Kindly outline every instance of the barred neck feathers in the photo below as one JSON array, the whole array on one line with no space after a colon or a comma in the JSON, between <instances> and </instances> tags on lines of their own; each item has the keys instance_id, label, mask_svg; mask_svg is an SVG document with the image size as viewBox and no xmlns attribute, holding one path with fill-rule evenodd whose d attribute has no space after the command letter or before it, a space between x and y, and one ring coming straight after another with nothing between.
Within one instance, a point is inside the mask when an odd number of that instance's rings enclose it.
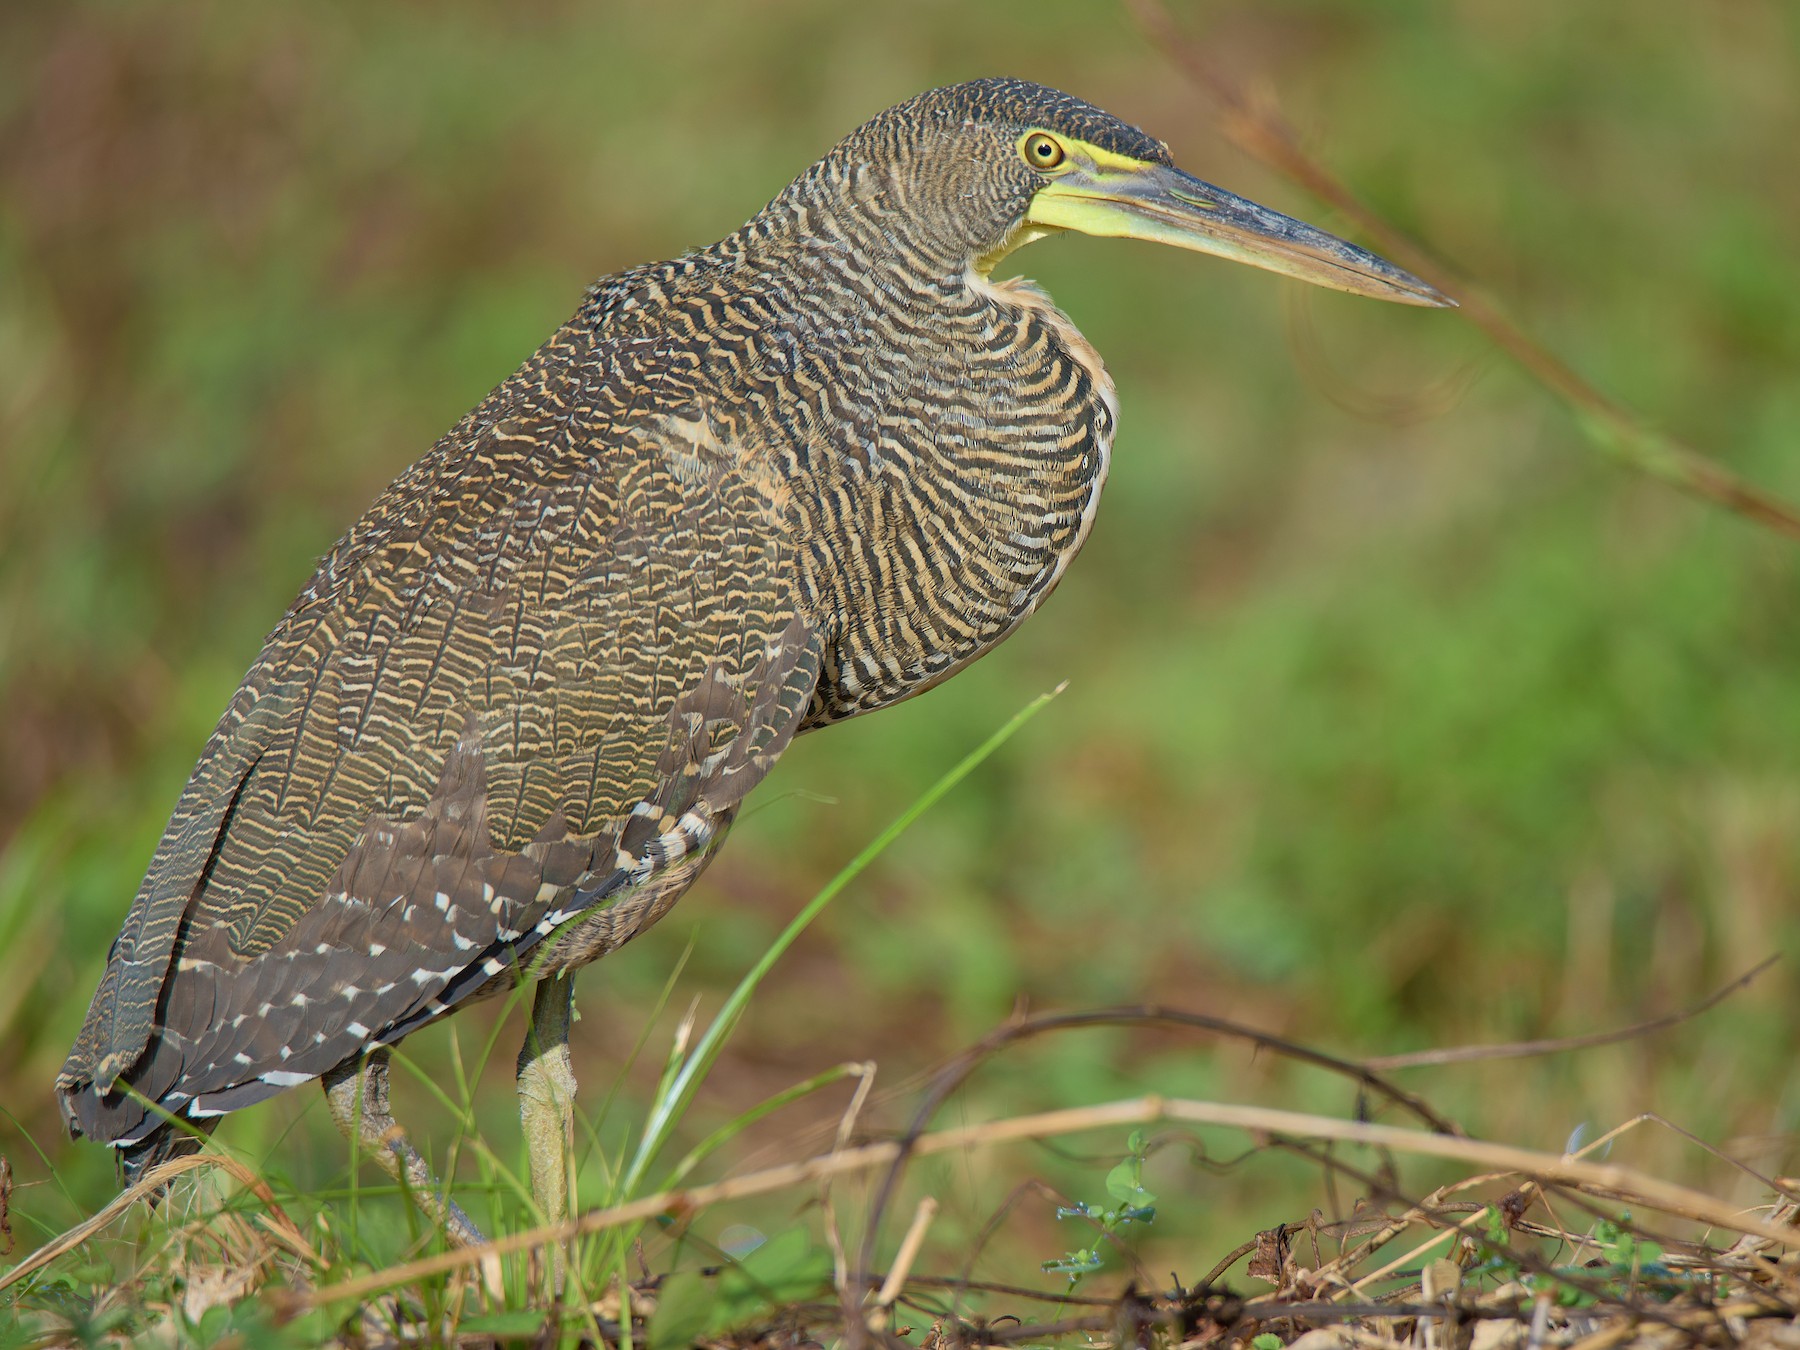
<instances>
[{"instance_id":1,"label":"barred neck feathers","mask_svg":"<svg viewBox=\"0 0 1800 1350\"><path fill-rule=\"evenodd\" d=\"M929 280L879 249L833 247L835 225L814 213L816 234L755 264L766 274L743 292L754 315L732 377L757 389L758 425L739 430L744 443L763 446L770 469L788 483L791 527L802 545L804 601L831 640L811 721L815 726L893 703L949 676L1002 640L1047 597L1087 537L1105 478L1116 421L1113 386L1097 353L1042 293L1023 281L991 283L967 266Z\"/></svg>"},{"instance_id":2,"label":"barred neck feathers","mask_svg":"<svg viewBox=\"0 0 1800 1350\"><path fill-rule=\"evenodd\" d=\"M879 267L846 269L802 295L792 317L806 335L795 387L817 397L813 439L787 446L783 470L808 486L793 496L808 602L833 638L811 720L817 725L890 704L947 677L1001 641L1044 600L1086 538L1106 473L1116 419L1111 384L1093 350L1040 294L1020 286L992 286L968 272L894 302L907 278ZM866 303L876 286L888 292L885 305Z\"/></svg>"}]
</instances>

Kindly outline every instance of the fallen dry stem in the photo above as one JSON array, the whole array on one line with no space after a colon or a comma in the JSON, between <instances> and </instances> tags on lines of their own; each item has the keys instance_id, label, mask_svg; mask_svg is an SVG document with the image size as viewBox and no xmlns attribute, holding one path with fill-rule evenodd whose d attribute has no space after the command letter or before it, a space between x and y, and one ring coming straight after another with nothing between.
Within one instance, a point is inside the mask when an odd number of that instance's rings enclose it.
<instances>
[{"instance_id":1,"label":"fallen dry stem","mask_svg":"<svg viewBox=\"0 0 1800 1350\"><path fill-rule=\"evenodd\" d=\"M1637 1204L1785 1246L1800 1246L1800 1231L1775 1225L1701 1192L1618 1165L1596 1163L1492 1142L1276 1109L1151 1095L1100 1105L1055 1111L932 1132L912 1142L911 1155L927 1156L1112 1127L1172 1122L1243 1129L1255 1136L1328 1139L1524 1174L1543 1182L1595 1188ZM668 1214L686 1216L707 1207L890 1164L903 1155L902 1144L885 1140L699 1187L659 1194L559 1223L515 1233L480 1246L448 1251L320 1289L298 1301L303 1308L362 1298L399 1286L505 1255Z\"/></svg>"}]
</instances>

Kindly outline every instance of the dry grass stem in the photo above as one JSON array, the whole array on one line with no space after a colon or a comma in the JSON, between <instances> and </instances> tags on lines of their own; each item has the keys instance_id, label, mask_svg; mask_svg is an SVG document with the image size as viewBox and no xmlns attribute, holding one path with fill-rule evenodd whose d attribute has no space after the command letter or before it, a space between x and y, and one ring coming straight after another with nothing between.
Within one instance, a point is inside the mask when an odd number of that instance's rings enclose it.
<instances>
[{"instance_id":1,"label":"dry grass stem","mask_svg":"<svg viewBox=\"0 0 1800 1350\"><path fill-rule=\"evenodd\" d=\"M1749 483L1714 460L1654 428L1644 418L1604 394L1510 318L1491 293L1463 278L1360 200L1345 183L1308 152L1267 89L1251 91L1183 35L1159 0L1127 0L1127 5L1145 34L1213 105L1225 135L1244 152L1287 177L1349 219L1401 265L1458 302L1462 314L1575 413L1598 446L1629 466L1791 539L1800 540L1800 509Z\"/></svg>"},{"instance_id":2,"label":"dry grass stem","mask_svg":"<svg viewBox=\"0 0 1800 1350\"><path fill-rule=\"evenodd\" d=\"M934 1197L926 1196L920 1200L900 1247L875 1299L875 1307L871 1310L869 1324L873 1328L885 1320L883 1314L898 1298L905 1285L924 1242L926 1234L938 1211L938 1202Z\"/></svg>"},{"instance_id":3,"label":"dry grass stem","mask_svg":"<svg viewBox=\"0 0 1800 1350\"><path fill-rule=\"evenodd\" d=\"M1411 1068L1568 1053L1641 1038L1668 1030L1702 1015L1745 988L1778 963L1781 958L1773 955L1689 1008L1610 1031L1557 1038L1544 1038L1512 1043L1444 1047L1387 1056L1372 1057L1364 1061L1368 1068L1380 1072Z\"/></svg>"},{"instance_id":4,"label":"dry grass stem","mask_svg":"<svg viewBox=\"0 0 1800 1350\"><path fill-rule=\"evenodd\" d=\"M40 1247L0 1278L0 1291L84 1243L111 1224L138 1202L155 1196L178 1177L203 1168L219 1168L235 1178L261 1202L267 1211L266 1224L282 1246L314 1267L323 1267L323 1260L281 1208L267 1184L239 1160L221 1153L209 1151L170 1160L153 1168L92 1217Z\"/></svg>"},{"instance_id":5,"label":"dry grass stem","mask_svg":"<svg viewBox=\"0 0 1800 1350\"><path fill-rule=\"evenodd\" d=\"M1540 1181L1583 1187L1676 1216L1780 1244L1792 1244L1798 1235L1794 1229L1778 1226L1701 1192L1623 1166L1593 1163L1504 1144L1270 1108L1148 1095L1101 1105L1061 1110L943 1130L918 1138L907 1152L920 1157L1107 1128L1173 1122L1234 1128L1262 1137L1308 1138L1363 1145L1528 1175ZM689 1216L700 1209L890 1164L904 1153L902 1144L881 1141L707 1185L652 1196L556 1224L525 1230L477 1247L448 1251L320 1289L304 1299L310 1307L358 1299L500 1256L664 1215Z\"/></svg>"}]
</instances>

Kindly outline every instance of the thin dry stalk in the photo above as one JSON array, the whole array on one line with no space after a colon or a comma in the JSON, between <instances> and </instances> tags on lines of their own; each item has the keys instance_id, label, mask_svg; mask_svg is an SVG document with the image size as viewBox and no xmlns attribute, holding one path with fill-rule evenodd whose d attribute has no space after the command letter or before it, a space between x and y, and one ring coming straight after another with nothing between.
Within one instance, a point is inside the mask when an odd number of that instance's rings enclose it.
<instances>
[{"instance_id":1,"label":"thin dry stalk","mask_svg":"<svg viewBox=\"0 0 1800 1350\"><path fill-rule=\"evenodd\" d=\"M1458 301L1461 314L1574 411L1593 442L1629 468L1666 482L1685 494L1707 500L1789 539L1800 540L1800 509L1751 484L1707 456L1652 427L1645 419L1601 392L1512 320L1492 294L1463 278L1361 201L1349 187L1304 148L1297 132L1280 111L1271 92L1260 88L1255 95L1181 33L1159 0L1126 0L1127 6L1151 42L1165 54L1213 106L1225 135L1244 152L1285 176L1350 219L1384 251L1409 270Z\"/></svg>"},{"instance_id":2,"label":"thin dry stalk","mask_svg":"<svg viewBox=\"0 0 1800 1350\"><path fill-rule=\"evenodd\" d=\"M1513 1058L1542 1057L1644 1038L1693 1020L1742 990L1782 959L1777 955L1768 958L1686 1010L1668 1014L1614 1030L1567 1037L1498 1044L1456 1046L1371 1058L1363 1062L1372 1070L1386 1072L1401 1069Z\"/></svg>"},{"instance_id":3,"label":"thin dry stalk","mask_svg":"<svg viewBox=\"0 0 1800 1350\"><path fill-rule=\"evenodd\" d=\"M894 1261L881 1286L870 1314L870 1327L875 1327L899 1296L907 1281L931 1223L938 1211L938 1203L934 1197L926 1196L921 1199Z\"/></svg>"},{"instance_id":4,"label":"thin dry stalk","mask_svg":"<svg viewBox=\"0 0 1800 1350\"><path fill-rule=\"evenodd\" d=\"M857 1077L857 1086L838 1124L831 1151L839 1152L849 1146L859 1119L872 1091L877 1071L875 1061L861 1061L851 1066L851 1072ZM846 1287L848 1278L848 1258L838 1225L836 1209L831 1192L830 1182L827 1178L820 1186L820 1203L826 1237L833 1258L835 1285L840 1291Z\"/></svg>"}]
</instances>

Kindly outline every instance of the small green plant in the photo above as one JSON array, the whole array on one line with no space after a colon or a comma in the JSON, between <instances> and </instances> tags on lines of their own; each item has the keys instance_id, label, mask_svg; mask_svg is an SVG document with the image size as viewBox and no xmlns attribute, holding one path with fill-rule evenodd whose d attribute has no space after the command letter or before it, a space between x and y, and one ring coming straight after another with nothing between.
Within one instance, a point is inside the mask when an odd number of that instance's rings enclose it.
<instances>
[{"instance_id":1,"label":"small green plant","mask_svg":"<svg viewBox=\"0 0 1800 1350\"><path fill-rule=\"evenodd\" d=\"M1606 1266L1615 1271L1637 1274L1668 1274L1667 1268L1661 1265L1663 1250L1661 1244L1640 1237L1621 1225L1629 1223L1630 1215L1625 1213L1618 1224L1602 1219L1595 1226L1591 1241L1607 1254Z\"/></svg>"},{"instance_id":2,"label":"small green plant","mask_svg":"<svg viewBox=\"0 0 1800 1350\"><path fill-rule=\"evenodd\" d=\"M1104 1263L1100 1250L1102 1243L1113 1238L1132 1223L1151 1224L1155 1217L1155 1196L1142 1185L1142 1170L1146 1155L1143 1131L1132 1132L1127 1142L1128 1155L1110 1170L1105 1181L1106 1191L1116 1205L1098 1210L1081 1201L1069 1206L1058 1206L1057 1219L1079 1219L1088 1221L1098 1230L1096 1240L1087 1246L1068 1251L1060 1258L1042 1263L1042 1269L1048 1273L1067 1274L1071 1289L1080 1278L1101 1268Z\"/></svg>"},{"instance_id":3,"label":"small green plant","mask_svg":"<svg viewBox=\"0 0 1800 1350\"><path fill-rule=\"evenodd\" d=\"M1603 1298L1624 1300L1637 1293L1668 1299L1681 1291L1685 1283L1662 1262L1663 1246L1630 1230L1631 1215L1625 1211L1617 1221L1598 1219L1591 1233L1577 1246L1577 1255L1593 1253L1576 1262L1554 1266L1547 1272L1526 1271L1509 1243L1507 1228L1497 1207L1489 1206L1485 1222L1486 1255L1470 1272L1493 1276L1500 1284L1517 1280L1529 1287L1546 1282L1557 1304L1565 1308L1595 1307Z\"/></svg>"},{"instance_id":4,"label":"small green plant","mask_svg":"<svg viewBox=\"0 0 1800 1350\"><path fill-rule=\"evenodd\" d=\"M1662 1262L1663 1249L1660 1243L1640 1237L1629 1229L1630 1213L1622 1213L1618 1222L1598 1220L1584 1246L1595 1248L1597 1255L1577 1265L1558 1267L1558 1272L1580 1277L1589 1288L1579 1288L1570 1283L1560 1283L1557 1289L1558 1302L1567 1307L1588 1307L1600 1301L1595 1292L1622 1299L1634 1293L1647 1293L1666 1299L1680 1291L1682 1284Z\"/></svg>"},{"instance_id":5,"label":"small green plant","mask_svg":"<svg viewBox=\"0 0 1800 1350\"><path fill-rule=\"evenodd\" d=\"M1489 1204L1484 1215L1484 1242L1479 1244L1482 1249L1481 1259L1467 1269L1468 1276L1491 1276L1496 1284L1502 1285L1521 1278L1521 1266L1510 1244L1508 1228L1499 1208Z\"/></svg>"}]
</instances>

